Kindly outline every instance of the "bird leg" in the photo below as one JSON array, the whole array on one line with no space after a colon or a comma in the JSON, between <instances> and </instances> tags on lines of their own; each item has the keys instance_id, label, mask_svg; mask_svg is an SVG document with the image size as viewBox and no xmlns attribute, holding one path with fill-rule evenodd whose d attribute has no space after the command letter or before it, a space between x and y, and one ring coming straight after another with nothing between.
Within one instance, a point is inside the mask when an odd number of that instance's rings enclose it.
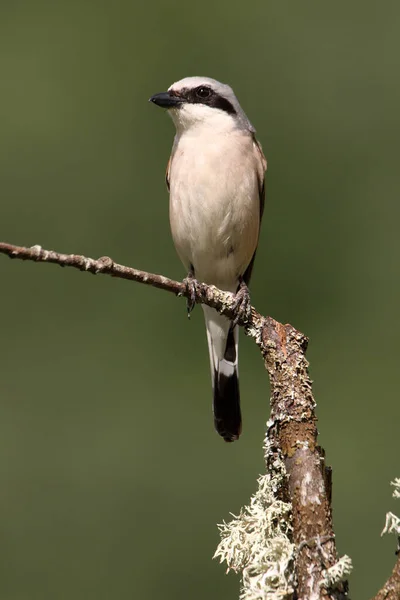
<instances>
[{"instance_id":1,"label":"bird leg","mask_svg":"<svg viewBox=\"0 0 400 600\"><path fill-rule=\"evenodd\" d=\"M189 320L192 311L196 303L196 290L197 280L195 279L193 266L191 267L186 277L183 281L186 287L187 295L188 293L187 300L187 313Z\"/></svg>"},{"instance_id":2,"label":"bird leg","mask_svg":"<svg viewBox=\"0 0 400 600\"><path fill-rule=\"evenodd\" d=\"M251 303L249 290L245 282L240 276L238 289L235 296L234 305L234 310L236 315L232 322L232 327L235 327L238 323L239 320L244 320L249 318L251 309Z\"/></svg>"}]
</instances>

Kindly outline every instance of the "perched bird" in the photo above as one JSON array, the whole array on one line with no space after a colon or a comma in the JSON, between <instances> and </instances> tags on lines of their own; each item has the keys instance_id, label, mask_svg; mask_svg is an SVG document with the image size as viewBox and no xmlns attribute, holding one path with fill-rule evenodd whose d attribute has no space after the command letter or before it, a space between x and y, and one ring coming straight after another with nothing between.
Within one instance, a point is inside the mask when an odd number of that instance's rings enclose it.
<instances>
[{"instance_id":1,"label":"perched bird","mask_svg":"<svg viewBox=\"0 0 400 600\"><path fill-rule=\"evenodd\" d=\"M256 253L264 204L264 178L266 163L261 147L255 137L255 130L245 114L230 86L207 77L188 77L173 84L166 92L155 94L149 100L162 108L166 108L177 128L166 174L166 180L170 195L170 224L174 243L178 254L188 273L185 281L192 300L188 301L188 313L194 307L194 287L197 280L236 294L235 302L238 312L248 310L250 303L248 287ZM241 432L241 417L238 372L238 325L206 305L202 305L206 324L213 385L213 410L216 431L228 442L237 440Z\"/></svg>"}]
</instances>

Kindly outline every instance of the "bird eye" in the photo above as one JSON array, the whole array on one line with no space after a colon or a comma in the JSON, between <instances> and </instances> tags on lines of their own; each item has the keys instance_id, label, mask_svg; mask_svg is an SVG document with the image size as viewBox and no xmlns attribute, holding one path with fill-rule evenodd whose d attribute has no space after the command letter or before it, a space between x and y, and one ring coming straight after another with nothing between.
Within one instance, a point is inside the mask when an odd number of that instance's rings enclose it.
<instances>
[{"instance_id":1,"label":"bird eye","mask_svg":"<svg viewBox=\"0 0 400 600\"><path fill-rule=\"evenodd\" d=\"M196 94L197 96L202 99L208 98L211 94L212 90L208 87L199 87L198 89L197 87Z\"/></svg>"}]
</instances>

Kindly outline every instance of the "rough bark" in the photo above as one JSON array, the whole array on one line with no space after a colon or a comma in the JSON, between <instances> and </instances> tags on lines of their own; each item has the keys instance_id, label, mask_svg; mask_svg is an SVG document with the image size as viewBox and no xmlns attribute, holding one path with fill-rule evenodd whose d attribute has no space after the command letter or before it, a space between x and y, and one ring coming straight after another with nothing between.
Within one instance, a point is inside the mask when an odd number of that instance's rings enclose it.
<instances>
[{"instance_id":1,"label":"rough bark","mask_svg":"<svg viewBox=\"0 0 400 600\"><path fill-rule=\"evenodd\" d=\"M288 484L288 495L292 505L293 533L294 542L298 548L296 561L297 583L297 597L303 600L337 598L346 598L347 583L339 583L333 590L323 584L325 571L335 565L338 560L332 523L331 500L331 478L330 469L325 466L324 452L317 444L318 431L316 426L315 403L305 355L309 339L290 325L283 325L271 319L266 319L262 332L261 347L271 382L271 414L268 435L271 446L279 449L289 475Z\"/></svg>"},{"instance_id":2,"label":"rough bark","mask_svg":"<svg viewBox=\"0 0 400 600\"><path fill-rule=\"evenodd\" d=\"M391 575L380 591L376 595L372 600L400 600L400 551L397 551L398 557L396 562Z\"/></svg>"}]
</instances>

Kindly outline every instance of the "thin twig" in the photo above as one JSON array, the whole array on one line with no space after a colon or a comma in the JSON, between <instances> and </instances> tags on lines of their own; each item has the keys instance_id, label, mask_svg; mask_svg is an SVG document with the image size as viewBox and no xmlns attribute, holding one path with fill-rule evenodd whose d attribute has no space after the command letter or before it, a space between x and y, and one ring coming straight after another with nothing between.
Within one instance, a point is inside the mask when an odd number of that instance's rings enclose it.
<instances>
[{"instance_id":1,"label":"thin twig","mask_svg":"<svg viewBox=\"0 0 400 600\"><path fill-rule=\"evenodd\" d=\"M106 256L96 259L81 255L60 253L52 250L43 249L39 244L31 247L24 247L13 245L8 243L0 242L0 252L14 259L56 264L62 267L69 267L94 274L103 274L152 286L181 296L188 297L188 291L185 283L176 281L161 275L151 273L116 263L111 258ZM236 315L234 304L234 295L229 292L224 292L213 286L198 282L196 286L196 302L207 304L231 319ZM253 308L247 319L239 319L239 325L255 325L259 323L262 316Z\"/></svg>"}]
</instances>

